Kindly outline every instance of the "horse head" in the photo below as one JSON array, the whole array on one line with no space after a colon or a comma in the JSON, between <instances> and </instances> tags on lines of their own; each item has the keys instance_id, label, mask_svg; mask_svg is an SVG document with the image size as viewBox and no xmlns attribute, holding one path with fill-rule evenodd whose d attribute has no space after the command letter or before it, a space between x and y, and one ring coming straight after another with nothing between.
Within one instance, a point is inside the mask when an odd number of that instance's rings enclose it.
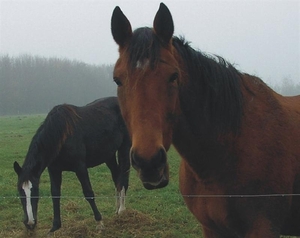
<instances>
[{"instance_id":1,"label":"horse head","mask_svg":"<svg viewBox=\"0 0 300 238\"><path fill-rule=\"evenodd\" d=\"M114 75L114 80L118 86L118 95L121 111L128 128L132 141L132 146L130 154L132 166L137 170L145 188L150 189L160 188L166 186L169 180L169 172L166 152L169 148L172 142L172 133L174 124L179 113L179 102L178 95L179 81L181 72L178 64L178 58L172 44L172 38L174 29L172 17L167 7L162 3L154 19L153 28L149 28L145 27L132 31L131 24L119 7L116 7L113 13L111 21L111 27L113 38L119 46L119 58L115 64Z\"/></svg>"},{"instance_id":2,"label":"horse head","mask_svg":"<svg viewBox=\"0 0 300 238\"><path fill-rule=\"evenodd\" d=\"M25 226L28 230L32 230L36 227L37 221L38 197L39 199L39 179L33 175L28 175L21 167L17 162L14 162L14 169L18 176L18 180L17 187L20 198L24 213L24 218L23 222Z\"/></svg>"}]
</instances>

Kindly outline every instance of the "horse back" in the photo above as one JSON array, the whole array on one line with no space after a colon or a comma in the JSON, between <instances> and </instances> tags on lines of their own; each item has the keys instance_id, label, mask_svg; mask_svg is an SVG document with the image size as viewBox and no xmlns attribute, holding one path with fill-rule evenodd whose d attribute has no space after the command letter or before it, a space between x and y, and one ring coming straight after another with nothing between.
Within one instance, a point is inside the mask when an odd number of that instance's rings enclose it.
<instances>
[{"instance_id":1,"label":"horse back","mask_svg":"<svg viewBox=\"0 0 300 238\"><path fill-rule=\"evenodd\" d=\"M81 116L81 122L80 126L81 128L81 132L86 140L91 140L96 138L99 143L99 140L107 140L106 136L111 137L109 138L116 137L122 137L126 132L126 128L120 112L118 101L116 97L109 97L107 98L99 99L83 107L78 108L79 115Z\"/></svg>"},{"instance_id":2,"label":"horse back","mask_svg":"<svg viewBox=\"0 0 300 238\"><path fill-rule=\"evenodd\" d=\"M252 157L252 161L257 161L260 165L271 166L269 167L278 166L277 171L277 175L285 172L295 176L300 173L300 148L299 144L300 140L300 96L289 97L285 97L275 92L264 84L260 79L245 75L250 82L244 84L246 89L243 94L244 96L244 115L241 128L241 134L237 138L237 144L235 147L241 150L236 152L241 154L239 158L246 157L249 162L248 157Z\"/></svg>"},{"instance_id":3,"label":"horse back","mask_svg":"<svg viewBox=\"0 0 300 238\"><path fill-rule=\"evenodd\" d=\"M239 191L252 191L258 194L283 194L282 198L267 198L270 200L269 205L274 207L273 210L269 209L265 211L275 224L284 224L281 231L286 234L300 234L299 224L294 223L300 220L300 199L296 196L290 196L290 194L300 194L300 96L285 97L273 91L257 78L245 76L244 83L244 115L241 133L236 142L235 151L238 159L237 166L237 179L244 185L239 187Z\"/></svg>"},{"instance_id":4,"label":"horse back","mask_svg":"<svg viewBox=\"0 0 300 238\"><path fill-rule=\"evenodd\" d=\"M124 140L128 139L126 127L121 116L117 98L115 97L110 97L108 98L99 99L82 107L78 107L71 105L62 105L65 107L73 107L75 112L79 118L75 126L73 133L67 137L55 164L65 164L64 170L74 170L73 168L78 167L78 163L83 164L87 167L93 167L106 162L114 158L116 152L120 147Z\"/></svg>"}]
</instances>

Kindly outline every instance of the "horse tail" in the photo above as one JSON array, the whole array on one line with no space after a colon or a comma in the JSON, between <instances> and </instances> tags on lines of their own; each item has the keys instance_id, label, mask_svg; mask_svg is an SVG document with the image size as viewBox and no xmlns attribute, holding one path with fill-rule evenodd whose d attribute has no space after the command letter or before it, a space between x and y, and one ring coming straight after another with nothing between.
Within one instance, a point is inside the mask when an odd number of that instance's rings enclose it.
<instances>
[{"instance_id":1,"label":"horse tail","mask_svg":"<svg viewBox=\"0 0 300 238\"><path fill-rule=\"evenodd\" d=\"M59 153L67 138L74 134L76 126L80 118L76 110L76 106L65 104L61 104L63 105L58 105L53 108L48 114L46 118L38 130L36 134L38 138L37 142L43 151L48 154L46 156L51 160L55 158Z\"/></svg>"}]
</instances>

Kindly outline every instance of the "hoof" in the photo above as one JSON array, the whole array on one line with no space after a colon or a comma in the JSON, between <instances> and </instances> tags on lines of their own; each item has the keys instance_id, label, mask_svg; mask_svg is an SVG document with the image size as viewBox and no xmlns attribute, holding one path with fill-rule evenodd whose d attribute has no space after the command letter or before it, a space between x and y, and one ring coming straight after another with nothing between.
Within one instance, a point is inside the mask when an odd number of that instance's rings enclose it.
<instances>
[{"instance_id":1,"label":"hoof","mask_svg":"<svg viewBox=\"0 0 300 238\"><path fill-rule=\"evenodd\" d=\"M94 215L94 219L99 222L102 220L102 215L99 213Z\"/></svg>"},{"instance_id":2,"label":"hoof","mask_svg":"<svg viewBox=\"0 0 300 238\"><path fill-rule=\"evenodd\" d=\"M100 232L104 230L105 229L104 225L102 221L99 221L99 223L96 227L96 231L97 230Z\"/></svg>"},{"instance_id":3,"label":"hoof","mask_svg":"<svg viewBox=\"0 0 300 238\"><path fill-rule=\"evenodd\" d=\"M29 237L34 236L35 232L34 230L27 229L27 236Z\"/></svg>"},{"instance_id":4,"label":"hoof","mask_svg":"<svg viewBox=\"0 0 300 238\"><path fill-rule=\"evenodd\" d=\"M54 236L54 232L49 231L47 234L47 238L48 237Z\"/></svg>"},{"instance_id":5,"label":"hoof","mask_svg":"<svg viewBox=\"0 0 300 238\"><path fill-rule=\"evenodd\" d=\"M124 207L120 207L116 212L117 215L119 215L124 211L127 209Z\"/></svg>"},{"instance_id":6,"label":"hoof","mask_svg":"<svg viewBox=\"0 0 300 238\"><path fill-rule=\"evenodd\" d=\"M48 234L52 234L53 235L55 231L59 230L61 227L61 222L54 222L52 226L52 227L48 233Z\"/></svg>"}]
</instances>

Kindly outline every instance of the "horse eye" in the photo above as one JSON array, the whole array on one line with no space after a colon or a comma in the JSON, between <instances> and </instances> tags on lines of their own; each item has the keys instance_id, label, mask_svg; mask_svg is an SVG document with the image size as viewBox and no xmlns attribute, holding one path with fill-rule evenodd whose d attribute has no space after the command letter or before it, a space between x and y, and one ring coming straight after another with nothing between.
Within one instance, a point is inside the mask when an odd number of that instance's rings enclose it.
<instances>
[{"instance_id":1,"label":"horse eye","mask_svg":"<svg viewBox=\"0 0 300 238\"><path fill-rule=\"evenodd\" d=\"M173 73L175 74L172 74L169 80L170 84L171 83L178 79L178 75L179 77L178 73Z\"/></svg>"},{"instance_id":2,"label":"horse eye","mask_svg":"<svg viewBox=\"0 0 300 238\"><path fill-rule=\"evenodd\" d=\"M113 79L115 83L119 86L122 86L121 80L119 78L115 77Z\"/></svg>"}]
</instances>

